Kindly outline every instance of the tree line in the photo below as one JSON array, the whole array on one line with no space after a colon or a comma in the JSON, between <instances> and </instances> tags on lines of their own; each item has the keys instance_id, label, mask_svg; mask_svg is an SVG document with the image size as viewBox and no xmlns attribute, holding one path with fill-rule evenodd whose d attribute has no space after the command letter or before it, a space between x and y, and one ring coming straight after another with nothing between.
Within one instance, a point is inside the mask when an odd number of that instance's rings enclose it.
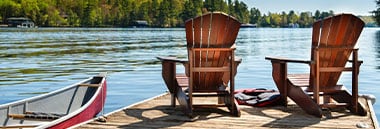
<instances>
[{"instance_id":1,"label":"tree line","mask_svg":"<svg viewBox=\"0 0 380 129\"><path fill-rule=\"evenodd\" d=\"M0 0L0 21L3 25L7 22L7 18L14 17L26 17L31 19L36 25L46 27L129 27L135 25L138 20L146 21L149 26L154 27L181 27L187 19L209 12L217 11L221 11L236 17L242 23L248 23L253 24L259 27L287 27L295 25L302 27L310 27L313 22L317 20L334 14L334 11L322 12L317 9L314 13L310 12L297 12L293 11L277 13L263 13L256 8L249 9L247 5L243 2L238 0Z\"/></svg>"},{"instance_id":2,"label":"tree line","mask_svg":"<svg viewBox=\"0 0 380 129\"><path fill-rule=\"evenodd\" d=\"M372 11L373 15L373 19L374 18L376 23L379 25L380 25L380 0L375 0L375 1L377 8L377 9Z\"/></svg>"}]
</instances>

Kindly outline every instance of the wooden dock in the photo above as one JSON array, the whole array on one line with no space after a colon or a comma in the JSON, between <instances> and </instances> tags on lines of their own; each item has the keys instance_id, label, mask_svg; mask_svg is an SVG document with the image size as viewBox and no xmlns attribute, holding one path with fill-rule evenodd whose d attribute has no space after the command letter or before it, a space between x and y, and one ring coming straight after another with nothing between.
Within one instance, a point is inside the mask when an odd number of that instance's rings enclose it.
<instances>
[{"instance_id":1,"label":"wooden dock","mask_svg":"<svg viewBox=\"0 0 380 129\"><path fill-rule=\"evenodd\" d=\"M178 128L182 129L191 128L221 128L225 129L230 128L236 128L240 129L249 128L259 129L270 128L322 128L331 128L348 129L357 128L360 126L366 126L370 129L377 129L378 125L374 112L370 112L367 116L361 116L353 115L345 111L333 112L325 112L323 118L318 118L307 114L297 106L291 103L287 108L282 106L268 107L260 107L240 106L241 112L241 117L235 117L231 116L226 108L198 109L194 110L195 118L186 117L179 108L170 106L170 94L164 94L153 98L107 114L107 122L99 122L95 120L92 120L80 125L75 126L74 128L83 129L90 129L123 128ZM195 101L195 103L207 102L215 98L208 98ZM365 99L361 98L361 102L367 102Z\"/></svg>"}]
</instances>

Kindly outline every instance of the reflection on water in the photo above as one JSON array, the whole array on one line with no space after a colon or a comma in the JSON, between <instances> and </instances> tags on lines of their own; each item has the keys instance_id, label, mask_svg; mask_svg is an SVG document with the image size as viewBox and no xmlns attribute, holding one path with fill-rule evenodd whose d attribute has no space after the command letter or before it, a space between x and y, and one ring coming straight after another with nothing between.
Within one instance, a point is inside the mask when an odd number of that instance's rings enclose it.
<instances>
[{"instance_id":1,"label":"reflection on water","mask_svg":"<svg viewBox=\"0 0 380 129\"><path fill-rule=\"evenodd\" d=\"M153 96L164 92L165 91L160 74L160 65L154 56L168 54L180 55L184 46L183 29L137 29L103 28L44 28L32 29L0 28L0 103L5 103L33 96L51 91L73 83L101 72L108 72L108 78L109 84L106 108L105 112L108 112L127 105ZM155 91L145 90L147 89L152 89Z\"/></svg>"},{"instance_id":2,"label":"reflection on water","mask_svg":"<svg viewBox=\"0 0 380 129\"><path fill-rule=\"evenodd\" d=\"M175 55L186 59L185 37L184 28L157 29L151 28L126 29L116 28L44 28L32 29L0 28L0 103L10 102L48 92L97 74L101 72L108 72L107 80L109 86L105 111L108 112L165 92L166 88L161 77L161 63L154 57ZM271 75L271 63L263 58L266 56L283 56L300 59L310 59L311 28L296 29L284 28L249 28L240 30L237 41L237 55L243 58L236 77L236 88L275 88ZM364 94L373 94L380 98L376 92L380 90L379 86L380 52L380 30L371 28L365 28L358 42L359 56L364 62L361 68L359 79L359 93ZM288 67L290 72L308 72L308 66L293 64ZM351 83L349 74L343 74L341 82L350 87ZM380 103L375 103L376 115L380 114ZM179 64L178 71L184 70Z\"/></svg>"},{"instance_id":3,"label":"reflection on water","mask_svg":"<svg viewBox=\"0 0 380 129\"><path fill-rule=\"evenodd\" d=\"M377 64L378 62L377 69L380 69L380 62L379 64L380 60L380 31L376 31L375 36L374 36L376 40L375 39L374 46L374 47L377 53L376 54L376 58L377 56L376 60Z\"/></svg>"},{"instance_id":4,"label":"reflection on water","mask_svg":"<svg viewBox=\"0 0 380 129\"><path fill-rule=\"evenodd\" d=\"M61 76L66 76L77 73L95 73L106 70L108 72L132 71L137 67L158 63L151 57L154 57L154 50L174 47L178 47L178 44L172 42L183 42L183 38L179 38L176 33L161 33L162 31L158 29L147 29L143 30L127 29L75 29L71 28L63 29L52 29L24 30L10 29L2 30L0 37L0 57L2 61L0 65L1 77L0 81L6 83L0 83L0 86L42 81L57 81L53 78L58 78ZM170 32L174 32L178 31L182 33L181 29L171 29Z\"/></svg>"}]
</instances>

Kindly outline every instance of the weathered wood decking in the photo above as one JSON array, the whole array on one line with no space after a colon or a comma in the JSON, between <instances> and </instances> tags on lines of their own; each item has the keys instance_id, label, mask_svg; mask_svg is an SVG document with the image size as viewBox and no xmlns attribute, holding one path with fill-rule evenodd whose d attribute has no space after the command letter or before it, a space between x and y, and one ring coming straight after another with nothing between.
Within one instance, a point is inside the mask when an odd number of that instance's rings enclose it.
<instances>
[{"instance_id":1,"label":"weathered wood decking","mask_svg":"<svg viewBox=\"0 0 380 129\"><path fill-rule=\"evenodd\" d=\"M241 112L241 117L235 117L231 116L226 108L210 109L195 109L194 112L195 117L191 119L184 115L178 107L174 108L170 106L170 95L165 94L158 97L125 108L111 113L107 115L107 122L102 122L92 121L76 128L81 129L92 128L90 129L99 128L167 128L217 128L253 128L257 129L264 128L335 128L349 129L356 128L358 124L368 125L368 128L376 128L377 122L373 120L370 113L366 116L362 116L352 115L348 112L324 112L329 117L318 118L307 114L297 106L291 103L287 108L280 106L272 107L258 108L247 106L240 106ZM209 98L207 99L199 100L194 102L205 102L214 98ZM366 101L363 98L362 101Z\"/></svg>"}]
</instances>

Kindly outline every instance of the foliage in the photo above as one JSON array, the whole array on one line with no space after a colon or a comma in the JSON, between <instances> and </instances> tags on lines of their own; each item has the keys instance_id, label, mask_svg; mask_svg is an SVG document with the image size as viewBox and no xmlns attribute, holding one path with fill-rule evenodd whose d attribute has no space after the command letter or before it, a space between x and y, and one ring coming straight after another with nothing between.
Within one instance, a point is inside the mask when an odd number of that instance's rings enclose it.
<instances>
[{"instance_id":1,"label":"foliage","mask_svg":"<svg viewBox=\"0 0 380 129\"><path fill-rule=\"evenodd\" d=\"M260 22L261 18L261 13L258 9L254 8L251 8L249 18L250 22L248 23L254 24L258 24Z\"/></svg>"},{"instance_id":2,"label":"foliage","mask_svg":"<svg viewBox=\"0 0 380 129\"><path fill-rule=\"evenodd\" d=\"M315 20L328 16L333 15L333 11L325 12L316 11L313 16L311 12L302 12L298 14L294 11L278 13L271 13L263 14L256 8L249 9L247 5L243 2L238 0L0 0L0 23L6 23L6 19L12 17L27 17L34 21L37 26L48 26L91 27L127 27L134 26L137 20L142 20L147 21L148 25L152 27L178 27L183 26L185 21L190 18L200 15L207 12L217 11L221 11L233 16L243 23L249 23L264 27L288 27L296 24L302 27L310 27Z\"/></svg>"},{"instance_id":3,"label":"foliage","mask_svg":"<svg viewBox=\"0 0 380 129\"><path fill-rule=\"evenodd\" d=\"M376 0L375 3L376 1L377 9L371 12L373 13L374 14L373 17L378 25L380 25L380 0Z\"/></svg>"},{"instance_id":4,"label":"foliage","mask_svg":"<svg viewBox=\"0 0 380 129\"><path fill-rule=\"evenodd\" d=\"M3 21L1 22L5 22L6 19L15 15L16 14L17 14L21 13L21 4L16 2L12 0L1 0L0 3L0 10L1 16Z\"/></svg>"}]
</instances>

